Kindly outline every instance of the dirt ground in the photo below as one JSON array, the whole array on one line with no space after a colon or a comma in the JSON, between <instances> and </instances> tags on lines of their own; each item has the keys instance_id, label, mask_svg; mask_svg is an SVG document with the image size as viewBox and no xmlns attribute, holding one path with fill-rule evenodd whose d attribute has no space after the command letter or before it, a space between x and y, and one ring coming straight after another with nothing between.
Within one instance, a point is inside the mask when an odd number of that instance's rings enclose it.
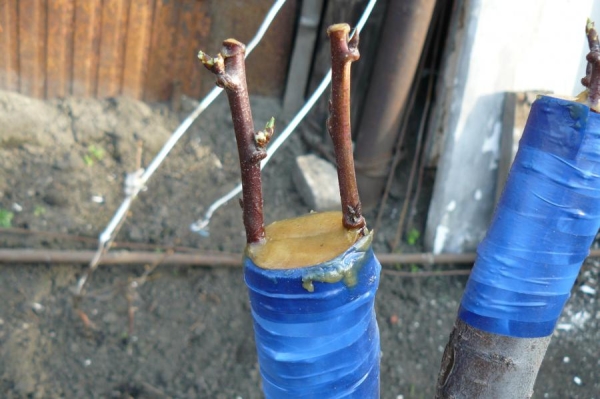
<instances>
[{"instance_id":1,"label":"dirt ground","mask_svg":"<svg viewBox=\"0 0 600 399\"><path fill-rule=\"evenodd\" d=\"M71 291L84 266L4 264L0 266L0 398L261 398L261 393L249 306L240 268L212 267L158 267L145 282L138 280L145 268L126 266L103 266L94 273L80 307L90 320L87 328L73 306ZM97 238L122 200L124 174L136 169L137 142L141 139L143 165L147 164L179 122L179 117L164 107L153 107L123 98L102 101L66 99L43 102L0 91L0 226ZM238 202L232 201L214 215L208 238L190 232L189 223L202 216L209 204L237 183L238 169L232 126L225 101L222 97L190 129L135 203L117 240L157 245L193 247L204 251L241 252L245 241ZM431 398L444 345L447 341L466 279L461 277L405 278L383 274L376 304L382 347L381 377L382 399ZM535 398L600 398L600 308L596 303L600 262L588 261L560 321L537 382ZM294 156L308 151L298 137L293 136L265 170L265 205L267 222L308 212L289 178ZM94 242L69 240L63 237L0 231L0 246L12 248L94 249ZM403 194L396 187L375 243L376 250L387 251L385 243L393 234ZM261 127L271 116L280 117L280 104L273 99L252 98L255 123ZM193 102L185 99L180 116L191 110ZM405 244L403 250L420 251L419 243L412 248ZM427 205L424 197L420 220ZM373 211L366 216L373 222Z\"/></svg>"}]
</instances>

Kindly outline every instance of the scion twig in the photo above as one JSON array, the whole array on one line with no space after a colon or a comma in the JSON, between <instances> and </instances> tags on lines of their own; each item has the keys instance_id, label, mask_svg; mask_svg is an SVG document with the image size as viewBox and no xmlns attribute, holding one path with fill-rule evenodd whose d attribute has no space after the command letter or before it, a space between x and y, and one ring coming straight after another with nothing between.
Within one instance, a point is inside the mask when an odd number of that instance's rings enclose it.
<instances>
[{"instance_id":1,"label":"scion twig","mask_svg":"<svg viewBox=\"0 0 600 399\"><path fill-rule=\"evenodd\" d=\"M331 44L332 68L332 80L331 99L329 104L330 110L330 116L327 122L328 131L332 139L336 158L343 216L343 226L348 229L362 229L366 223L362 213L356 180L351 137L350 108L350 73L351 63L359 59L358 44L359 36L357 31L349 41L350 26L344 23L330 26L327 31Z\"/></svg>"},{"instance_id":2,"label":"scion twig","mask_svg":"<svg viewBox=\"0 0 600 399\"><path fill-rule=\"evenodd\" d=\"M265 239L264 226L263 205L260 168L261 160L266 157L266 146L274 132L274 119L272 118L267 124L264 131L255 132L253 122L247 87L244 57L245 51L245 45L234 39L228 39L223 42L222 52L212 59L201 51L198 56L207 69L216 74L216 84L226 91L231 111L238 150L241 170L243 219L246 232L247 244L261 243Z\"/></svg>"},{"instance_id":3,"label":"scion twig","mask_svg":"<svg viewBox=\"0 0 600 399\"><path fill-rule=\"evenodd\" d=\"M267 156L260 165L263 169L267 163L277 150L295 130L296 128L324 92L331 81L331 68L308 99L308 100L293 118L282 132L278 136L270 146L267 152ZM190 226L191 230L205 236L209 236L208 228L212 217L217 210L241 192L241 184L237 184L234 188L211 204L206 211L203 217L195 222ZM378 0L370 0L356 26L355 32L359 33L366 23L377 1Z\"/></svg>"},{"instance_id":4,"label":"scion twig","mask_svg":"<svg viewBox=\"0 0 600 399\"><path fill-rule=\"evenodd\" d=\"M106 254L124 222L130 207L140 191L145 190L145 185L180 139L192 124L220 94L222 90L215 87L182 122L173 133L146 169L139 169L132 174L134 185L127 190L125 198L102 233L98 238L98 248L95 256L88 266L87 270L78 281L74 288L75 308L83 294L83 290L90 276L97 267L105 253ZM246 52L246 56L255 48L262 39L267 29L285 2L285 0L277 0L270 9L254 38L250 42Z\"/></svg>"},{"instance_id":5,"label":"scion twig","mask_svg":"<svg viewBox=\"0 0 600 399\"><path fill-rule=\"evenodd\" d=\"M586 76L580 81L588 90L588 105L594 110L598 112L600 109L600 43L594 22L588 19L586 25L586 34L590 50L586 58L588 62L586 69Z\"/></svg>"}]
</instances>

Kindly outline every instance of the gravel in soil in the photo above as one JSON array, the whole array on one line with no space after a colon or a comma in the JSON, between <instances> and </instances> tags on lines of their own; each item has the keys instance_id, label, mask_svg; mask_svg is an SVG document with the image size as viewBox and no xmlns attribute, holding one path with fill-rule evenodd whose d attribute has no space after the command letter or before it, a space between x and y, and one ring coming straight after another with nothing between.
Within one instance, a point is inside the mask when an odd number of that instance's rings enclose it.
<instances>
[{"instance_id":1,"label":"gravel in soil","mask_svg":"<svg viewBox=\"0 0 600 399\"><path fill-rule=\"evenodd\" d=\"M78 311L73 307L71 290L84 268L79 265L0 265L0 389L3 398L261 398L260 381L247 295L240 268L159 267L144 279L144 267L100 267L93 275ZM96 237L104 227L123 198L124 174L136 170L141 147L142 166L148 163L177 125L180 117L166 109L123 98L104 100L67 99L40 101L0 91L0 225ZM233 201L215 213L208 238L190 232L189 223L202 216L208 205L236 184L239 174L231 121L225 98L220 98L192 127L137 199L119 236L119 240L173 246L187 246L206 251L242 252L244 237L239 206ZM404 278L383 274L376 304L382 344L381 378L382 398L432 398L443 347L447 341L466 279L462 277ZM600 391L600 309L597 304L600 263L588 260L559 323L538 379L534 398L597 398ZM264 171L266 222L310 212L297 193L290 178L294 157L307 151L300 139L293 135ZM0 233L0 246L13 248L92 249L93 244L43 236ZM386 242L394 235L397 215L403 198L401 193L392 197L375 243L376 249L386 251ZM280 117L280 105L275 99L251 98L256 126L260 128L271 116ZM181 116L190 111L196 103L184 99ZM416 245L403 244L404 251L421 249ZM418 207L422 215L427 206L426 197ZM374 211L366 217L374 222Z\"/></svg>"}]
</instances>

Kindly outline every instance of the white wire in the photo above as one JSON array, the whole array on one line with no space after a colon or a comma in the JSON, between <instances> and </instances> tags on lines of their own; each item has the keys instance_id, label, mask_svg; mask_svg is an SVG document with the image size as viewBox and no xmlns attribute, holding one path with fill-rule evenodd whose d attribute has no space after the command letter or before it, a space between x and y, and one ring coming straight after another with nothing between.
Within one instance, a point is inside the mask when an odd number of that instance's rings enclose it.
<instances>
[{"instance_id":1,"label":"white wire","mask_svg":"<svg viewBox=\"0 0 600 399\"><path fill-rule=\"evenodd\" d=\"M224 90L215 86L209 93L200 103L192 113L188 115L184 121L180 124L145 170L141 174L137 171L129 175L127 180L128 184L125 198L102 233L99 235L98 244L98 248L86 271L77 282L75 289L75 294L80 295L90 275L96 268L102 256L108 249L112 240L122 224L133 201L137 196L145 187L146 183L158 168L179 140L198 117L219 95ZM245 56L247 57L262 39L268 28L281 8L287 0L276 0L269 11L266 15L256 34L246 48Z\"/></svg>"},{"instance_id":2,"label":"white wire","mask_svg":"<svg viewBox=\"0 0 600 399\"><path fill-rule=\"evenodd\" d=\"M262 170L276 151L286 140L314 105L326 89L331 81L331 69L327 74L318 87L309 99L281 133L267 150L267 155L260 164ZM237 195L242 191L242 185L238 184L237 186L225 195L214 202L207 210L203 218L193 223L190 227L191 230L198 233L203 236L208 236L208 225L215 211Z\"/></svg>"},{"instance_id":3,"label":"white wire","mask_svg":"<svg viewBox=\"0 0 600 399\"><path fill-rule=\"evenodd\" d=\"M99 237L99 243L102 248L113 238L114 233L121 221L126 215L134 199L144 187L150 178L158 168L179 140L187 131L192 124L221 93L224 90L215 86L204 98L192 113L188 115L172 134L141 176L135 189L128 195L127 195L109 223ZM246 48L246 57L250 54L261 40L280 9L287 0L277 0L266 15L256 34Z\"/></svg>"},{"instance_id":4,"label":"white wire","mask_svg":"<svg viewBox=\"0 0 600 399\"><path fill-rule=\"evenodd\" d=\"M281 132L267 150L267 155L260 165L262 170L276 151L283 144L325 91L331 81L331 68L326 75L308 100L289 123L285 129ZM210 221L215 211L239 194L242 190L242 185L239 183L236 187L210 205L203 218L198 220L190 225L190 230L204 236L209 236L209 227ZM378 0L370 0L351 35L351 38L357 30L359 33L364 27L377 1Z\"/></svg>"},{"instance_id":5,"label":"white wire","mask_svg":"<svg viewBox=\"0 0 600 399\"><path fill-rule=\"evenodd\" d=\"M364 27L373 9L376 4L377 0L371 0L367 5L356 26L355 29L360 33Z\"/></svg>"},{"instance_id":6,"label":"white wire","mask_svg":"<svg viewBox=\"0 0 600 399\"><path fill-rule=\"evenodd\" d=\"M277 0L266 15L264 20L254 37L246 46L246 51L245 56L247 57L254 49L262 39L268 28L281 8L284 4L286 0Z\"/></svg>"}]
</instances>

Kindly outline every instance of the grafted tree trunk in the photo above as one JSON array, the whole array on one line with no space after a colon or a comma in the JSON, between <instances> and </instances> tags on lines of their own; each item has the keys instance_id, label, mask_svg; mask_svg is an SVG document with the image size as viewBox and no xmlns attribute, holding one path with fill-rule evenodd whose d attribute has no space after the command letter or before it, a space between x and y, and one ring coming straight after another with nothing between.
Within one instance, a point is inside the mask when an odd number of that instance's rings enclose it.
<instances>
[{"instance_id":1,"label":"grafted tree trunk","mask_svg":"<svg viewBox=\"0 0 600 399\"><path fill-rule=\"evenodd\" d=\"M436 398L472 399L477 398L513 399L530 398L533 393L534 382L550 341L551 336L540 338L515 338L489 333L470 326L461 320L457 319L448 344L443 355L441 370L437 384L437 391Z\"/></svg>"},{"instance_id":2,"label":"grafted tree trunk","mask_svg":"<svg viewBox=\"0 0 600 399\"><path fill-rule=\"evenodd\" d=\"M600 117L596 111L600 102L600 47L593 23L587 21L586 30L590 50L586 75L581 81L587 89L574 101L542 96L534 103L503 193L499 201L494 218L485 238L478 248L478 256L463 295L458 317L444 353L435 398L501 399L530 398L533 394L534 383L557 321L567 300L580 268L600 227L600 209L597 205L600 188L598 142L600 131Z\"/></svg>"}]
</instances>

